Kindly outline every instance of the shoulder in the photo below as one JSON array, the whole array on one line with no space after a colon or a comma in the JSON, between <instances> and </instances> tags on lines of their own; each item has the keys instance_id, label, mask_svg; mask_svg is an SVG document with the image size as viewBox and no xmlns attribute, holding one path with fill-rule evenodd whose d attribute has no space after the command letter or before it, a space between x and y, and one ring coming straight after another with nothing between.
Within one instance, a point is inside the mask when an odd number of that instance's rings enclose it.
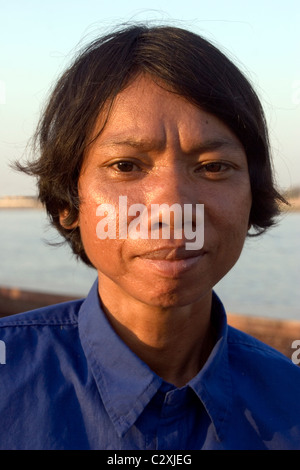
<instances>
[{"instance_id":1,"label":"shoulder","mask_svg":"<svg viewBox=\"0 0 300 470\"><path fill-rule=\"evenodd\" d=\"M300 367L294 364L290 359L268 345L241 331L228 326L228 355L233 399L232 412L232 429L240 428L240 439L244 442L248 442L256 448L263 448L272 450L287 449L299 449L300 425L299 391L300 387Z\"/></svg>"},{"instance_id":2,"label":"shoulder","mask_svg":"<svg viewBox=\"0 0 300 470\"><path fill-rule=\"evenodd\" d=\"M70 301L48 306L37 309L0 318L0 335L1 333L1 329L19 327L26 327L36 325L45 325L52 326L64 324L72 324L77 323L78 313L84 299Z\"/></svg>"},{"instance_id":3,"label":"shoulder","mask_svg":"<svg viewBox=\"0 0 300 470\"><path fill-rule=\"evenodd\" d=\"M266 400L270 399L272 396L285 397L284 403L290 395L292 402L296 397L295 391L300 389L300 367L292 362L292 360L268 345L249 335L230 326L228 328L228 347L230 367L236 382L237 389L244 387L244 389L259 391L261 396L266 392ZM293 352L291 348L291 357Z\"/></svg>"},{"instance_id":4,"label":"shoulder","mask_svg":"<svg viewBox=\"0 0 300 470\"><path fill-rule=\"evenodd\" d=\"M86 383L87 370L86 361L80 340L78 322L82 300L62 303L6 317L0 318L0 396L0 421L4 424L0 430L0 448L42 448L53 445L53 433L49 432L49 426L53 425L56 429L60 420L64 416L65 402L70 403L71 408L77 405L75 390L82 383Z\"/></svg>"},{"instance_id":5,"label":"shoulder","mask_svg":"<svg viewBox=\"0 0 300 470\"><path fill-rule=\"evenodd\" d=\"M254 356L258 356L261 358L265 357L268 360L273 360L281 362L285 364L290 364L291 360L280 352L265 343L250 335L231 326L228 326L228 341L229 347L232 351L239 352L246 355L250 354L253 359ZM292 356L292 349L291 354Z\"/></svg>"},{"instance_id":6,"label":"shoulder","mask_svg":"<svg viewBox=\"0 0 300 470\"><path fill-rule=\"evenodd\" d=\"M51 353L55 350L72 350L78 342L78 314L83 300L76 300L53 305L22 313L0 318L0 336L2 355L0 362L6 364L5 370L11 370L17 367L23 368L24 362L39 365L47 354ZM0 370L3 375L4 370Z\"/></svg>"}]
</instances>

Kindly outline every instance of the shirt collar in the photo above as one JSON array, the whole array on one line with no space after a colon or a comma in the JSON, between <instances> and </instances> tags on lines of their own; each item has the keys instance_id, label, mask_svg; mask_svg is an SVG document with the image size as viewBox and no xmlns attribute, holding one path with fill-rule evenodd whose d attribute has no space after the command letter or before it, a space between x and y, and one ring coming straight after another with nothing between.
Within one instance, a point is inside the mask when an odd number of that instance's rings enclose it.
<instances>
[{"instance_id":1,"label":"shirt collar","mask_svg":"<svg viewBox=\"0 0 300 470\"><path fill-rule=\"evenodd\" d=\"M101 307L98 294L98 284L96 280L81 308L79 314L79 332L83 348L98 387L105 408L119 435L123 436L137 419L159 388L163 380L159 377L142 361L133 353L114 331L107 319Z\"/></svg>"},{"instance_id":2,"label":"shirt collar","mask_svg":"<svg viewBox=\"0 0 300 470\"><path fill-rule=\"evenodd\" d=\"M83 348L94 377L105 408L119 435L123 436L135 422L150 401L164 382L162 378L158 376L137 356L133 353L114 331L102 310L98 294L98 284L97 279L80 309L79 316L79 332ZM218 339L206 363L199 373L187 384L192 388L203 404L212 421L218 439L222 440L222 432L230 415L232 397L231 380L228 362L227 341L227 328L226 315L222 304L214 292L213 297L213 320L216 326L218 334Z\"/></svg>"}]
</instances>

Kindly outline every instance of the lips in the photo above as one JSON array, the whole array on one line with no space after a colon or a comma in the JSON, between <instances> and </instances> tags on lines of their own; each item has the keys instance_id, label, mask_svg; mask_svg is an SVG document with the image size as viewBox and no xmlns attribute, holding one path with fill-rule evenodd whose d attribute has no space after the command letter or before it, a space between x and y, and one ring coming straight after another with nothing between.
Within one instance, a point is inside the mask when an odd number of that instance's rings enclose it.
<instances>
[{"instance_id":1,"label":"lips","mask_svg":"<svg viewBox=\"0 0 300 470\"><path fill-rule=\"evenodd\" d=\"M166 247L143 253L136 258L145 271L154 270L161 278L175 279L179 279L187 273L194 270L205 254L204 250L186 250L184 246L179 247Z\"/></svg>"},{"instance_id":2,"label":"lips","mask_svg":"<svg viewBox=\"0 0 300 470\"><path fill-rule=\"evenodd\" d=\"M174 261L183 260L191 258L195 258L203 254L203 249L199 250L186 250L185 246L178 247L169 247L161 248L141 254L140 257L151 260L161 260Z\"/></svg>"}]
</instances>

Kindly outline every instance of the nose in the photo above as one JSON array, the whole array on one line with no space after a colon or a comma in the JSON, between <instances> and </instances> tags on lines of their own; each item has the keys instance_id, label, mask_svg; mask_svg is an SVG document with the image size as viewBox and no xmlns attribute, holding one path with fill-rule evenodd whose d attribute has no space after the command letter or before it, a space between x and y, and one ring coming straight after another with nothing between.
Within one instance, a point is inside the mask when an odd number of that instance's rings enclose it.
<instances>
[{"instance_id":1,"label":"nose","mask_svg":"<svg viewBox=\"0 0 300 470\"><path fill-rule=\"evenodd\" d=\"M159 204L167 204L170 206L174 204L178 204L182 205L187 204L196 204L198 197L196 187L182 165L170 164L170 165L162 167L156 170L149 181L148 180L146 199L148 205Z\"/></svg>"},{"instance_id":2,"label":"nose","mask_svg":"<svg viewBox=\"0 0 300 470\"><path fill-rule=\"evenodd\" d=\"M148 187L147 198L148 230L151 230L151 238L167 238L172 236L176 239L183 239L183 230L186 233L189 227L190 232L195 233L197 224L203 215L203 207L199 208L197 189L196 184L184 173L180 167L170 166L160 168L152 178L150 187Z\"/></svg>"}]
</instances>

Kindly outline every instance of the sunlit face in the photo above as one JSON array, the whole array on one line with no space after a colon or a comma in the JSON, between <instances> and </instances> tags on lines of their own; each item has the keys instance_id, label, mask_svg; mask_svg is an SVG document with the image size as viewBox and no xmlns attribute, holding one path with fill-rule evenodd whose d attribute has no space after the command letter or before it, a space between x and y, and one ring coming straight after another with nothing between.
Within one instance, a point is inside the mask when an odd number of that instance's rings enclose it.
<instances>
[{"instance_id":1,"label":"sunlit face","mask_svg":"<svg viewBox=\"0 0 300 470\"><path fill-rule=\"evenodd\" d=\"M238 259L247 233L251 203L251 193L246 155L240 141L222 121L198 108L183 98L157 85L148 76L140 76L117 96L103 131L87 152L79 179L80 213L78 222L84 247L89 258L99 273L99 293L125 299L134 299L149 305L173 306L193 303L210 293L212 288L232 267ZM200 250L190 251L187 258L184 239L169 239L121 239L117 238L98 239L96 228L100 218L96 214L97 207L104 203L114 205L117 222L119 217L119 196L127 196L128 206L139 203L149 207L153 204L204 204L204 247ZM103 126L100 117L94 135ZM129 216L128 223L133 220Z\"/></svg>"}]
</instances>

